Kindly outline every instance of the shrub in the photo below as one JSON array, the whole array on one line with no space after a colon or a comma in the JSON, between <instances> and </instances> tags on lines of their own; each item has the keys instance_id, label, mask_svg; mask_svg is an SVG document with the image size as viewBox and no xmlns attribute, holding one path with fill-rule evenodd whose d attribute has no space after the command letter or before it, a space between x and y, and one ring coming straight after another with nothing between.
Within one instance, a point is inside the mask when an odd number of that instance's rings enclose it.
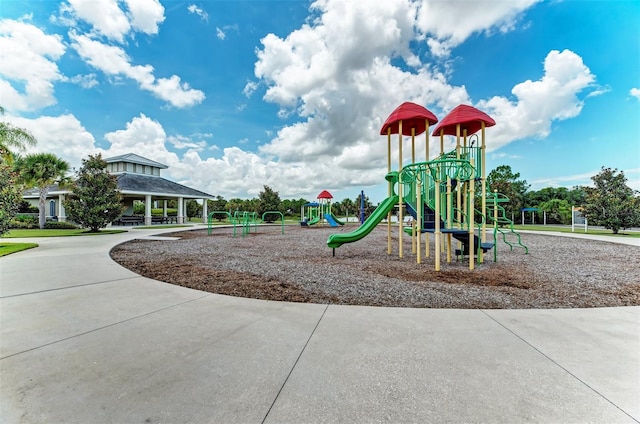
<instances>
[{"instance_id":1,"label":"shrub","mask_svg":"<svg viewBox=\"0 0 640 424\"><path fill-rule=\"evenodd\" d=\"M46 221L45 224L45 229L75 229L79 228L77 225L70 222L50 221Z\"/></svg>"}]
</instances>

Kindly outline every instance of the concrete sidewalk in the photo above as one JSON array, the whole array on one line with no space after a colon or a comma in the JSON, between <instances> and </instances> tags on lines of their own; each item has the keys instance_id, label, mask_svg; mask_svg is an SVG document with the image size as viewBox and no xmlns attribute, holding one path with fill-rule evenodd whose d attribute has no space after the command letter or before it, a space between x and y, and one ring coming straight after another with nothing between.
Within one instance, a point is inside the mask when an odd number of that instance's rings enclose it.
<instances>
[{"instance_id":1,"label":"concrete sidewalk","mask_svg":"<svg viewBox=\"0 0 640 424\"><path fill-rule=\"evenodd\" d=\"M557 310L437 310L301 304L244 299L205 293L140 277L112 262L107 252L118 243L163 232L157 228L105 236L38 239L39 248L0 258L0 423L167 423L436 422L573 422L640 423L640 307Z\"/></svg>"}]
</instances>

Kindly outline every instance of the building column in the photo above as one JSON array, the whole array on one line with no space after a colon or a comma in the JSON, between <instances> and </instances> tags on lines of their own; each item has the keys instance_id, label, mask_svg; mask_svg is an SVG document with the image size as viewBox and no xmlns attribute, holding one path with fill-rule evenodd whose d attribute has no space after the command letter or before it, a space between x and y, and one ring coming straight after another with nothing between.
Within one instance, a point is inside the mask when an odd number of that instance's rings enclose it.
<instances>
[{"instance_id":1,"label":"building column","mask_svg":"<svg viewBox=\"0 0 640 424\"><path fill-rule=\"evenodd\" d=\"M58 221L62 222L66 221L66 213L63 202L65 198L65 194L59 194L58 199Z\"/></svg>"},{"instance_id":2,"label":"building column","mask_svg":"<svg viewBox=\"0 0 640 424\"><path fill-rule=\"evenodd\" d=\"M145 225L151 225L152 223L151 207L152 205L151 195L145 195Z\"/></svg>"},{"instance_id":3,"label":"building column","mask_svg":"<svg viewBox=\"0 0 640 424\"><path fill-rule=\"evenodd\" d=\"M167 217L167 201L166 198L163 202L163 217Z\"/></svg>"},{"instance_id":4,"label":"building column","mask_svg":"<svg viewBox=\"0 0 640 424\"><path fill-rule=\"evenodd\" d=\"M202 212L202 217L203 223L207 223L208 214L208 210L207 199L205 198L202 199L203 203Z\"/></svg>"},{"instance_id":5,"label":"building column","mask_svg":"<svg viewBox=\"0 0 640 424\"><path fill-rule=\"evenodd\" d=\"M181 224L185 222L184 215L184 198L180 197L178 199L178 203L177 220L178 224Z\"/></svg>"}]
</instances>

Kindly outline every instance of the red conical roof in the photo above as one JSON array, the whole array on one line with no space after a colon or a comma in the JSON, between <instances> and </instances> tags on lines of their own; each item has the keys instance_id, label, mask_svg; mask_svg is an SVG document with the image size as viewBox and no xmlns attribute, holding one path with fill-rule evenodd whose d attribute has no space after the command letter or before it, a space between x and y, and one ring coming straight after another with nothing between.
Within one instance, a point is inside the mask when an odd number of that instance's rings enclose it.
<instances>
[{"instance_id":1,"label":"red conical roof","mask_svg":"<svg viewBox=\"0 0 640 424\"><path fill-rule=\"evenodd\" d=\"M438 122L437 117L431 112L424 107L411 102L405 102L395 109L389 116L383 125L380 131L380 135L386 135L390 127L392 134L398 134L399 130L399 122L403 121L402 130L403 135L411 135L411 129L415 127L415 136L426 131L425 119L429 121L429 126Z\"/></svg>"},{"instance_id":2,"label":"red conical roof","mask_svg":"<svg viewBox=\"0 0 640 424\"><path fill-rule=\"evenodd\" d=\"M439 124L434 130L432 134L434 136L440 135L441 130L444 130L444 135L456 135L456 128L457 124L460 124L460 134L462 135L465 128L467 131L467 135L473 134L480 130L484 121L486 127L490 127L496 124L494 120L487 114L469 105L459 105L450 112Z\"/></svg>"},{"instance_id":3,"label":"red conical roof","mask_svg":"<svg viewBox=\"0 0 640 424\"><path fill-rule=\"evenodd\" d=\"M328 190L323 190L317 197L317 199L332 199L333 197L330 192L326 191Z\"/></svg>"}]
</instances>

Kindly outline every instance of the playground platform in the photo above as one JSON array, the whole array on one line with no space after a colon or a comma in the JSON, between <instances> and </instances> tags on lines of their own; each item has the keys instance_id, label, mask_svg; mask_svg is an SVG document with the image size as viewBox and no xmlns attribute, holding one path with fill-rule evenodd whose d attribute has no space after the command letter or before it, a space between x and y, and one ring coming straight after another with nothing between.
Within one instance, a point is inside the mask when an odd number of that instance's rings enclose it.
<instances>
[{"instance_id":1,"label":"playground platform","mask_svg":"<svg viewBox=\"0 0 640 424\"><path fill-rule=\"evenodd\" d=\"M29 239L41 247L0 258L0 423L222 422L226 423L399 422L597 422L640 423L640 307L542 310L436 310L285 303L230 297L202 292L147 279L121 267L109 258L109 249L122 242L176 230L157 228L103 236Z\"/></svg>"}]
</instances>

